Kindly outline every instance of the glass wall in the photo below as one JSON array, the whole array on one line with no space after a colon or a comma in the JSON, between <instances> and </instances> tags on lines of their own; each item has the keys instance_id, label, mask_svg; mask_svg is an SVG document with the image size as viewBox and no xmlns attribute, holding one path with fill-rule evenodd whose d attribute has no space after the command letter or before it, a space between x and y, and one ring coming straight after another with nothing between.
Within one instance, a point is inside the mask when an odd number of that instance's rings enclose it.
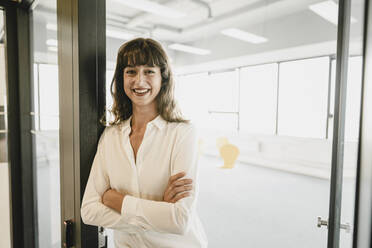
<instances>
[{"instance_id":1,"label":"glass wall","mask_svg":"<svg viewBox=\"0 0 372 248\"><path fill-rule=\"evenodd\" d=\"M356 187L356 169L358 157L358 147L360 123L362 84L363 56L363 44L364 12L365 0L353 0L351 3L351 13L352 17L351 22L349 39L350 45L348 65L347 91L346 96L346 105L345 126L344 137L345 141L344 156L344 168L343 172L344 176L342 200L341 213L341 223L351 228L351 230L342 230L340 235L341 243L341 247L347 248L352 247L352 238L354 222L354 206ZM331 84L331 91L333 92L336 73L335 68L336 60L332 61ZM332 93L331 100L332 105L334 101L334 96Z\"/></svg>"},{"instance_id":2,"label":"glass wall","mask_svg":"<svg viewBox=\"0 0 372 248\"><path fill-rule=\"evenodd\" d=\"M57 24L56 1L44 0L40 0L37 4L33 12L33 18L34 70L33 93L33 112L31 113L33 117L35 129L32 131L36 146L36 151L35 156L37 172L37 198L39 246L41 248L61 247L60 198L60 177L59 154L59 105L58 66L57 53L58 49L57 38Z\"/></svg>"},{"instance_id":3,"label":"glass wall","mask_svg":"<svg viewBox=\"0 0 372 248\"><path fill-rule=\"evenodd\" d=\"M170 56L176 77L176 98L182 111L200 130L200 192L198 209L209 240L209 247L239 247L243 244L248 247L327 247L327 228L317 228L317 217L328 218L333 131L335 61L336 55L338 2L333 0L271 1L219 0L197 1L171 1L156 5L163 10L155 13L139 6L128 5L127 1L107 0L107 75L112 76L118 49L126 40L136 37L150 37L160 41ZM362 15L364 0L353 1L351 24L350 52L344 161L344 190L342 208L343 212L342 221L352 224L353 218L354 191L360 106L361 76ZM223 170L224 159L219 152L225 143L234 145L240 152L233 168ZM341 247L351 247L352 233L341 230ZM177 18L169 18L168 12L181 13Z\"/></svg>"},{"instance_id":4,"label":"glass wall","mask_svg":"<svg viewBox=\"0 0 372 248\"><path fill-rule=\"evenodd\" d=\"M8 146L7 134L8 130L7 125L7 99L6 64L6 44L4 20L5 15L4 10L0 8L0 198L2 199L0 202L0 214L1 224L2 228L0 228L0 247L11 248L11 232L10 199L10 179L7 148Z\"/></svg>"}]
</instances>

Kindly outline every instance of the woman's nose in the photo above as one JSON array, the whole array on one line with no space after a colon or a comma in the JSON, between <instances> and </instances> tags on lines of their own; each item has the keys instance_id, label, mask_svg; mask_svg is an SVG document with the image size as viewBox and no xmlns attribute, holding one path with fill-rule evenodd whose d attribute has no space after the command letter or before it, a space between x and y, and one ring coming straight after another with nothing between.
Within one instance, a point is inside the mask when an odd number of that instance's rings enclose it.
<instances>
[{"instance_id":1,"label":"woman's nose","mask_svg":"<svg viewBox=\"0 0 372 248\"><path fill-rule=\"evenodd\" d=\"M140 72L137 74L136 83L141 84L145 82L146 81L146 77L145 77L144 73Z\"/></svg>"}]
</instances>

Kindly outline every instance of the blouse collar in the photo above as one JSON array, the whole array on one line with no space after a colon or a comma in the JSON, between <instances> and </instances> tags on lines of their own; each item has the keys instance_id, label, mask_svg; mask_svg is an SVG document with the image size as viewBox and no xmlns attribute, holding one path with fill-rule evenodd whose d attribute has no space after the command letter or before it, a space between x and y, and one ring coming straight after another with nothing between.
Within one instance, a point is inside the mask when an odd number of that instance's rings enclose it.
<instances>
[{"instance_id":1,"label":"blouse collar","mask_svg":"<svg viewBox=\"0 0 372 248\"><path fill-rule=\"evenodd\" d=\"M159 115L151 121L147 123L147 126L152 126L152 125L156 127L160 130L166 125L166 121L160 116L162 115ZM123 122L121 126L121 130L124 131L130 128L130 123L132 118L132 114L127 120L123 121Z\"/></svg>"}]
</instances>

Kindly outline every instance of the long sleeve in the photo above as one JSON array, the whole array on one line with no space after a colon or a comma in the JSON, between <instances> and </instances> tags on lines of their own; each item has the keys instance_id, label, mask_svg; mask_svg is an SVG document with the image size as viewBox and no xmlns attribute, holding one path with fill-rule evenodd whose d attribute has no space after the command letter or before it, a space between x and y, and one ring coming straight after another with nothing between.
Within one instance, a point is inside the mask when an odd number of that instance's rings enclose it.
<instances>
[{"instance_id":1,"label":"long sleeve","mask_svg":"<svg viewBox=\"0 0 372 248\"><path fill-rule=\"evenodd\" d=\"M189 178L193 179L193 189L188 197L182 199L175 203L171 203L149 200L127 195L124 199L121 212L122 216L128 218L130 224L141 228L145 230L149 230L183 235L188 231L196 205L198 188L197 179L198 170L197 169L197 161L198 157L197 150L197 137L195 128L191 125L187 125L182 131L177 139L171 159L171 174L173 175L182 171L186 172L185 178Z\"/></svg>"},{"instance_id":2,"label":"long sleeve","mask_svg":"<svg viewBox=\"0 0 372 248\"><path fill-rule=\"evenodd\" d=\"M81 211L81 217L84 223L90 225L101 226L107 228L115 229L121 231L125 231L130 233L134 233L140 231L135 227L127 223L127 219L115 211L109 208L102 203L102 196L105 191L110 188L110 183L105 164L102 160L102 150L101 146L103 137L101 137L93 163L84 194L82 202Z\"/></svg>"}]
</instances>

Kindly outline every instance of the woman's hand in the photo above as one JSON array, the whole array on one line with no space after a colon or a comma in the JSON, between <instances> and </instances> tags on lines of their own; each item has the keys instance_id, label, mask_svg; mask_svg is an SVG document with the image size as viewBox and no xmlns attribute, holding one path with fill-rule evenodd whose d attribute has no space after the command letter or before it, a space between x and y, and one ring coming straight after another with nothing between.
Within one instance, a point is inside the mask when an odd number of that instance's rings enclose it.
<instances>
[{"instance_id":1,"label":"woman's hand","mask_svg":"<svg viewBox=\"0 0 372 248\"><path fill-rule=\"evenodd\" d=\"M174 203L181 199L190 195L189 189L190 190L192 190L192 179L179 179L186 175L184 172L182 172L177 174L170 177L169 181L163 196L163 201L171 203Z\"/></svg>"},{"instance_id":2,"label":"woman's hand","mask_svg":"<svg viewBox=\"0 0 372 248\"><path fill-rule=\"evenodd\" d=\"M122 194L115 190L110 188L102 195L102 203L108 207L113 209L118 212L121 213L122 204L124 199L125 195Z\"/></svg>"}]
</instances>

